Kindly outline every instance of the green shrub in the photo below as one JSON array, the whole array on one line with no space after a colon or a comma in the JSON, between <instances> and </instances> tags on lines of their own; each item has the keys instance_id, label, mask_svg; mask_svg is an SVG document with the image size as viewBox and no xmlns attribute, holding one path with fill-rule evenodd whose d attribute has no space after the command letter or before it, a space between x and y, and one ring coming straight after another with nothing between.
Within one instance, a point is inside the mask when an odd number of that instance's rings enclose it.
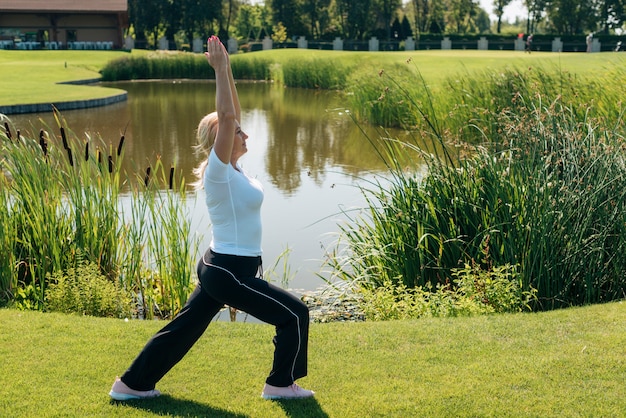
<instances>
[{"instance_id":1,"label":"green shrub","mask_svg":"<svg viewBox=\"0 0 626 418\"><path fill-rule=\"evenodd\" d=\"M367 320L390 320L426 317L450 317L469 316L500 313L529 311L531 302L535 296L535 290L524 291L522 283L517 276L516 268L507 265L486 270L466 265L462 269L454 269L452 274L456 279L453 286L449 284L444 285L438 284L434 289L430 286L410 288L403 284L388 281L377 287L362 287L357 291L362 296L359 300Z\"/></svg>"},{"instance_id":2,"label":"green shrub","mask_svg":"<svg viewBox=\"0 0 626 418\"><path fill-rule=\"evenodd\" d=\"M131 306L131 298L118 284L111 281L101 274L97 265L90 262L80 262L76 268L70 268L63 272L55 272L48 278L49 284L46 292L44 305L45 310L94 316L124 318L132 315Z\"/></svg>"}]
</instances>

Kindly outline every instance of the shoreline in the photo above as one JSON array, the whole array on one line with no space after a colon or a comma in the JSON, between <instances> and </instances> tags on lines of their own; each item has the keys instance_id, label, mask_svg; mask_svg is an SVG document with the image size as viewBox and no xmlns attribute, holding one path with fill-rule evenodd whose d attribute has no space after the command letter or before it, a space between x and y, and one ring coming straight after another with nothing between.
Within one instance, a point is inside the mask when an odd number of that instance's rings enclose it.
<instances>
[{"instance_id":1,"label":"shoreline","mask_svg":"<svg viewBox=\"0 0 626 418\"><path fill-rule=\"evenodd\" d=\"M312 323L349 322L361 322L366 321L365 312L360 308L359 297L353 290L346 288L339 288L328 285L314 290L288 289L299 297L301 301L305 303L309 309L310 321ZM224 307L216 316L215 320L222 321L229 321L240 322L262 322L257 319L242 311L237 311L233 317L228 307Z\"/></svg>"},{"instance_id":2,"label":"shoreline","mask_svg":"<svg viewBox=\"0 0 626 418\"><path fill-rule=\"evenodd\" d=\"M102 98L42 103L23 104L9 105L0 105L0 114L9 115L33 113L43 113L52 112L55 107L58 111L75 110L105 106L125 101L128 99L128 93L124 91L125 92ZM73 81L60 82L56 84L84 85L98 83L102 80L98 79L89 79Z\"/></svg>"}]
</instances>

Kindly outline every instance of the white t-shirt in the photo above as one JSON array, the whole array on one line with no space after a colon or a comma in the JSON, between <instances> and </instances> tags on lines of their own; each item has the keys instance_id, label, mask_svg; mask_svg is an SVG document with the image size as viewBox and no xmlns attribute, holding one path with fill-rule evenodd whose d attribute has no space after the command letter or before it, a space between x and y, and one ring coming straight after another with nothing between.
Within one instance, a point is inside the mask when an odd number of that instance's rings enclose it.
<instances>
[{"instance_id":1,"label":"white t-shirt","mask_svg":"<svg viewBox=\"0 0 626 418\"><path fill-rule=\"evenodd\" d=\"M213 152L209 152L208 163L203 180L206 197L206 202L212 226L212 239L209 248L218 253L245 256L260 256L262 252L261 246L262 232L261 215L260 211L263 198L263 189L261 184L258 180L248 177L239 166L237 171L230 163L224 164Z\"/></svg>"}]
</instances>

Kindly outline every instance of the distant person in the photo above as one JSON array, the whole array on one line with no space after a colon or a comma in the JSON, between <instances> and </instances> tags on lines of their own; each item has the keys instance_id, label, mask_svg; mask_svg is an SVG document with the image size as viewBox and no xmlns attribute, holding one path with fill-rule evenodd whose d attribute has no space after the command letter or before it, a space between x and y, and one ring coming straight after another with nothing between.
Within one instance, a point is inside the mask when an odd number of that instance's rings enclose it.
<instances>
[{"instance_id":1,"label":"distant person","mask_svg":"<svg viewBox=\"0 0 626 418\"><path fill-rule=\"evenodd\" d=\"M531 53L532 47L533 38L533 34L529 34L526 39L526 43L525 52Z\"/></svg>"},{"instance_id":2,"label":"distant person","mask_svg":"<svg viewBox=\"0 0 626 418\"><path fill-rule=\"evenodd\" d=\"M592 52L593 34L594 33L589 33L586 38L587 49L586 51L587 53L591 53Z\"/></svg>"},{"instance_id":3,"label":"distant person","mask_svg":"<svg viewBox=\"0 0 626 418\"><path fill-rule=\"evenodd\" d=\"M306 376L309 328L309 309L299 298L263 279L261 253L261 206L264 195L261 183L244 173L237 160L247 152L246 141L249 137L240 127L241 110L228 55L220 39L214 36L208 39L206 58L215 71L216 89L216 111L205 116L198 125L196 151L203 154L204 160L195 171L206 192L206 202L212 227L212 239L208 249L199 261L197 269L199 283L180 312L150 339L123 375L116 379L109 394L115 400L122 401L157 397L161 394L155 387L157 382L178 363L201 336L217 313L226 305L246 312L265 322L275 326L273 365L261 393L264 399L287 399L312 397L315 392L301 388L295 383L296 379ZM202 361L215 361L208 352Z\"/></svg>"}]
</instances>

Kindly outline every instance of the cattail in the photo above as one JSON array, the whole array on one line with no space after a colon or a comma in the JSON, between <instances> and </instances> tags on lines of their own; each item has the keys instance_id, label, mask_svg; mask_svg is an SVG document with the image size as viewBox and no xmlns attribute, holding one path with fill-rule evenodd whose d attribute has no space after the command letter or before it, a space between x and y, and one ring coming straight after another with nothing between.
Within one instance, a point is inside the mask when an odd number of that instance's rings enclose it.
<instances>
[{"instance_id":1,"label":"cattail","mask_svg":"<svg viewBox=\"0 0 626 418\"><path fill-rule=\"evenodd\" d=\"M16 135L18 140L22 139L21 138L21 134L20 130L16 130Z\"/></svg>"},{"instance_id":2,"label":"cattail","mask_svg":"<svg viewBox=\"0 0 626 418\"><path fill-rule=\"evenodd\" d=\"M63 142L64 149L69 149L69 148L66 136L65 130L62 126L60 129L60 130Z\"/></svg>"},{"instance_id":3,"label":"cattail","mask_svg":"<svg viewBox=\"0 0 626 418\"><path fill-rule=\"evenodd\" d=\"M71 149L68 146L67 150L70 167L71 165L73 168L73 158Z\"/></svg>"},{"instance_id":4,"label":"cattail","mask_svg":"<svg viewBox=\"0 0 626 418\"><path fill-rule=\"evenodd\" d=\"M113 171L113 161L112 156L109 156L108 159L108 167L109 173L112 173Z\"/></svg>"},{"instance_id":5,"label":"cattail","mask_svg":"<svg viewBox=\"0 0 626 418\"><path fill-rule=\"evenodd\" d=\"M89 159L89 142L86 141L85 144L85 161L88 161Z\"/></svg>"},{"instance_id":6,"label":"cattail","mask_svg":"<svg viewBox=\"0 0 626 418\"><path fill-rule=\"evenodd\" d=\"M99 165L103 164L102 163L102 154L100 149L97 149L97 160Z\"/></svg>"},{"instance_id":7,"label":"cattail","mask_svg":"<svg viewBox=\"0 0 626 418\"><path fill-rule=\"evenodd\" d=\"M117 156L120 156L122 151L123 146L125 137L123 134L120 139L117 151Z\"/></svg>"},{"instance_id":8,"label":"cattail","mask_svg":"<svg viewBox=\"0 0 626 418\"><path fill-rule=\"evenodd\" d=\"M152 167L148 166L146 172L145 178L144 179L144 183L147 188L150 179L151 169L151 168Z\"/></svg>"},{"instance_id":9,"label":"cattail","mask_svg":"<svg viewBox=\"0 0 626 418\"><path fill-rule=\"evenodd\" d=\"M44 156L48 157L47 156L47 143L45 137L45 133L43 129L41 129L39 135L39 142L43 152Z\"/></svg>"},{"instance_id":10,"label":"cattail","mask_svg":"<svg viewBox=\"0 0 626 418\"><path fill-rule=\"evenodd\" d=\"M8 122L5 122L4 125L6 133L6 135L9 140L13 138L12 137L10 129Z\"/></svg>"},{"instance_id":11,"label":"cattail","mask_svg":"<svg viewBox=\"0 0 626 418\"><path fill-rule=\"evenodd\" d=\"M169 183L169 189L172 190L173 188L174 174L175 170L174 166L171 166L170 170Z\"/></svg>"}]
</instances>

